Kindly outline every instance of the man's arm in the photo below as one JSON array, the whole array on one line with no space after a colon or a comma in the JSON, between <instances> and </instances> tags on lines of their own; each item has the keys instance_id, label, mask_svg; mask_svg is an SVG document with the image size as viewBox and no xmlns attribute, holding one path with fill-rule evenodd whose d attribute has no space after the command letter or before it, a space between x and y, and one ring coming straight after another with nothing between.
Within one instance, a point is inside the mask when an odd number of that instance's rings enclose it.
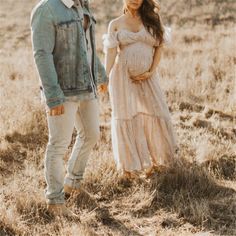
<instances>
[{"instance_id":1,"label":"man's arm","mask_svg":"<svg viewBox=\"0 0 236 236\"><path fill-rule=\"evenodd\" d=\"M31 18L32 40L34 56L35 61L42 85L44 93L46 98L46 102L49 108L57 107L57 106L62 104L65 100L64 94L59 85L58 80L57 74L54 63L52 54L55 44L55 28L53 22L52 15L48 6L45 4L38 7L32 14Z\"/></svg>"}]
</instances>

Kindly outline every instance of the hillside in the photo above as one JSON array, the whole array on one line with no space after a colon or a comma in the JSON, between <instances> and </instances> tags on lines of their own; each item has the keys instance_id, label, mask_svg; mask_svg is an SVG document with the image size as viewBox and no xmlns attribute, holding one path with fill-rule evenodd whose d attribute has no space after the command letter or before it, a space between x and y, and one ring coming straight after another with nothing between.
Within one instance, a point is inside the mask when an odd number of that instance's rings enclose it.
<instances>
[{"instance_id":1,"label":"hillside","mask_svg":"<svg viewBox=\"0 0 236 236\"><path fill-rule=\"evenodd\" d=\"M212 235L235 235L236 207L236 71L235 39L236 35L236 2L232 0L181 0L177 1L167 0L160 1L163 22L173 28L172 44L164 51L159 70L161 87L165 93L178 139L180 150L177 156L183 160L183 164L164 173L155 175L149 180L141 178L133 182L124 181L116 170L112 156L110 130L110 107L108 95L100 95L100 121L101 137L91 156L83 184L89 195L83 193L68 202L68 206L81 216L81 223L52 219L47 211L44 196L45 184L43 170L43 161L47 138L47 126L44 108L40 102L37 73L33 62L30 38L29 19L31 10L37 1L20 0L22 1L7 0L1 2L0 11L0 162L0 235L89 235L133 236ZM90 1L97 21L97 42L99 55L103 59L102 46L102 36L105 32L109 21L122 12L122 1L110 0ZM71 146L65 158L69 157Z\"/></svg>"}]
</instances>

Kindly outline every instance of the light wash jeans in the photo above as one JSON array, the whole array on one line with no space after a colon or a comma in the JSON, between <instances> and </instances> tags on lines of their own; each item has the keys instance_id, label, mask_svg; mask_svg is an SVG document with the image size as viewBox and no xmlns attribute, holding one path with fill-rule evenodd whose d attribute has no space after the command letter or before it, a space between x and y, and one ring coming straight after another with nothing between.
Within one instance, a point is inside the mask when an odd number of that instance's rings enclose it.
<instances>
[{"instance_id":1,"label":"light wash jeans","mask_svg":"<svg viewBox=\"0 0 236 236\"><path fill-rule=\"evenodd\" d=\"M96 143L99 137L99 108L97 99L93 99L89 100L67 101L64 104L65 112L63 115L57 116L50 116L47 114L48 127L49 131L49 140L46 151L45 160L45 176L47 184L46 197L48 204L57 204L64 203L64 194L63 190L64 184L68 185L74 188L80 188L80 182L83 178L84 172L89 155L92 149ZM64 173L64 164L63 159L71 140L74 127L77 129L77 136L71 155L67 164L67 173L65 177Z\"/></svg>"}]
</instances>

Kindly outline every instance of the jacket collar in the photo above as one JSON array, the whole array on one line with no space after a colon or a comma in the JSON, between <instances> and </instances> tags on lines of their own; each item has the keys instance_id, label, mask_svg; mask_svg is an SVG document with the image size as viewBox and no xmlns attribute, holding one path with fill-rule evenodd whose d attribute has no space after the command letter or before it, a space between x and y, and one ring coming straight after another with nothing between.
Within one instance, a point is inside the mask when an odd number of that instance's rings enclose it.
<instances>
[{"instance_id":1,"label":"jacket collar","mask_svg":"<svg viewBox=\"0 0 236 236\"><path fill-rule=\"evenodd\" d=\"M67 8L71 8L74 4L74 1L72 0L61 0Z\"/></svg>"}]
</instances>

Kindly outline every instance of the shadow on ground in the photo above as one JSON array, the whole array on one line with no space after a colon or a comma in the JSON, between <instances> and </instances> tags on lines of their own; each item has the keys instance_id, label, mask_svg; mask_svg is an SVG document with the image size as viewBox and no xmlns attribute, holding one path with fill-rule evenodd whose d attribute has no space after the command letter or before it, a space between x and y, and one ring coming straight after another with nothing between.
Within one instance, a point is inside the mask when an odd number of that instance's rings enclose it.
<instances>
[{"instance_id":1,"label":"shadow on ground","mask_svg":"<svg viewBox=\"0 0 236 236\"><path fill-rule=\"evenodd\" d=\"M12 133L7 134L3 138L6 143L6 148L1 150L0 151L0 169L1 175L6 177L10 175L20 169L24 168L24 160L30 160L36 155L37 150L46 145L47 141L47 132L44 114L40 111L36 111L38 112L33 113L31 118L24 127L24 133L16 131ZM33 160L37 165L40 164L41 160L42 159L38 158ZM8 167L11 166L11 168Z\"/></svg>"},{"instance_id":2,"label":"shadow on ground","mask_svg":"<svg viewBox=\"0 0 236 236\"><path fill-rule=\"evenodd\" d=\"M234 189L222 186L214 179L206 169L198 165L185 162L183 165L172 167L167 173L157 174L154 175L151 180L151 192L154 192L153 196L149 203L140 207L140 209L135 209L132 214L137 217L149 217L155 214L158 210L163 209L167 211L174 212L186 221L196 226L202 227L210 231L214 231L217 233L227 235L232 235L235 231L236 209L236 192Z\"/></svg>"}]
</instances>

